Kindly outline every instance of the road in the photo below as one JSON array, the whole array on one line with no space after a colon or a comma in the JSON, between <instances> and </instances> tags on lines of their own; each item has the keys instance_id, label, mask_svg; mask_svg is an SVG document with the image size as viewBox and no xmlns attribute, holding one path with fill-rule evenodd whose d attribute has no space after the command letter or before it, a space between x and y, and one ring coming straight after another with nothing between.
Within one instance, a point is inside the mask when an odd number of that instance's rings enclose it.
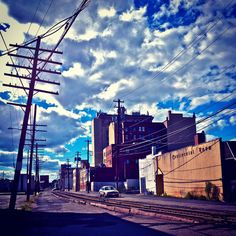
<instances>
[{"instance_id":1,"label":"road","mask_svg":"<svg viewBox=\"0 0 236 236\"><path fill-rule=\"evenodd\" d=\"M88 236L93 235L125 236L152 235L226 235L236 235L236 227L228 225L217 225L189 223L155 218L145 216L135 216L113 212L87 205L82 205L70 202L66 200L55 197L50 191L44 191L38 198L31 211L22 211L18 210L13 212L3 209L0 210L0 222L1 232L5 232L9 235L26 236L30 235L39 236L57 236L84 235ZM7 196L0 196L1 209L2 208L6 207L6 200Z\"/></svg>"}]
</instances>

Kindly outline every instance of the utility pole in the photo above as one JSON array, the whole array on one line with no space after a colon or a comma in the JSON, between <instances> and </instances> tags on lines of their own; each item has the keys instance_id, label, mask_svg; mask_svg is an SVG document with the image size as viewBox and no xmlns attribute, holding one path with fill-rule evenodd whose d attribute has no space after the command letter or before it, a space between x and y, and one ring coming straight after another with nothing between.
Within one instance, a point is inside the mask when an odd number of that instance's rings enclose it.
<instances>
[{"instance_id":1,"label":"utility pole","mask_svg":"<svg viewBox=\"0 0 236 236\"><path fill-rule=\"evenodd\" d=\"M69 157L67 160L67 169L68 183L68 191L70 191L70 181L69 176L70 178L69 171L70 173L69 161Z\"/></svg>"},{"instance_id":2,"label":"utility pole","mask_svg":"<svg viewBox=\"0 0 236 236\"><path fill-rule=\"evenodd\" d=\"M36 127L35 129L36 123L37 106L35 103L34 113L33 122L32 132L31 141L30 154L29 165L27 179L27 196L26 200L29 201L30 199L31 190L32 180L32 165L33 161L34 145L35 137L35 133Z\"/></svg>"},{"instance_id":3,"label":"utility pole","mask_svg":"<svg viewBox=\"0 0 236 236\"><path fill-rule=\"evenodd\" d=\"M122 141L120 140L122 140L121 127L121 103L124 103L124 101L121 101L119 98L118 100L114 100L112 101L117 103L117 106L114 107L117 108L117 123L116 140L116 171L115 169L116 175L116 187L118 190L119 174L118 172L119 168L119 159L118 161L119 155L119 147Z\"/></svg>"},{"instance_id":4,"label":"utility pole","mask_svg":"<svg viewBox=\"0 0 236 236\"><path fill-rule=\"evenodd\" d=\"M33 51L33 57L29 57L27 56L9 53L7 54L10 56L21 58L29 59L29 61L33 61L32 66L25 66L7 63L7 66L12 66L12 67L25 69L32 72L28 75L30 76L21 75L17 73L16 74L10 73L4 73L4 75L16 78L30 81L29 87L25 87L23 82L21 86L17 85L7 84L3 84L3 86L28 90L28 98L26 104L20 104L9 102L9 104L13 105L20 106L25 109L23 122L20 139L19 144L15 171L10 200L9 205L9 209L13 210L15 207L17 194L17 190L21 171L22 168L23 154L25 143L27 129L29 118L31 107L33 97L35 92L41 92L53 94L58 95L58 92L53 92L47 91L40 89L35 88L35 82L54 84L59 85L60 83L52 81L43 80L39 78L39 73L44 72L56 74L60 74L62 72L43 69L38 67L38 62L52 63L61 65L62 63L57 62L50 60L46 60L39 57L39 51L44 52L57 53L61 54L61 52L49 50L50 49L41 49L40 47L41 37L38 37L36 41L36 45L35 47L27 45L14 45L10 44L10 46L23 49L27 49Z\"/></svg>"},{"instance_id":5,"label":"utility pole","mask_svg":"<svg viewBox=\"0 0 236 236\"><path fill-rule=\"evenodd\" d=\"M90 157L89 144L92 142L89 140L85 140L85 141L87 144L87 179L86 183L87 189L87 193L91 192L90 191L90 173L89 175L90 170L90 166L89 157Z\"/></svg>"},{"instance_id":6,"label":"utility pole","mask_svg":"<svg viewBox=\"0 0 236 236\"><path fill-rule=\"evenodd\" d=\"M27 155L27 170L26 173L28 177L29 171L29 150L28 148Z\"/></svg>"},{"instance_id":7,"label":"utility pole","mask_svg":"<svg viewBox=\"0 0 236 236\"><path fill-rule=\"evenodd\" d=\"M76 151L76 156L74 160L76 163L76 169L78 169L78 164L80 160L81 162L80 154L79 150L77 153Z\"/></svg>"},{"instance_id":8,"label":"utility pole","mask_svg":"<svg viewBox=\"0 0 236 236\"><path fill-rule=\"evenodd\" d=\"M40 185L39 174L39 164L38 149L38 143L36 143L36 149L35 156L36 154L35 167L35 196L36 196L38 192L39 194L40 189Z\"/></svg>"},{"instance_id":9,"label":"utility pole","mask_svg":"<svg viewBox=\"0 0 236 236\"><path fill-rule=\"evenodd\" d=\"M79 186L78 188L79 184L79 171L78 164L80 160L81 162L80 152L78 152L80 151L76 152L76 156L74 160L76 163L76 184L75 191L79 191Z\"/></svg>"},{"instance_id":10,"label":"utility pole","mask_svg":"<svg viewBox=\"0 0 236 236\"><path fill-rule=\"evenodd\" d=\"M33 62L33 68L17 65L7 63L7 66L12 66L16 68L22 68L28 70L32 70L31 76L18 75L18 71L16 74L10 74L4 73L4 75L14 77L20 79L30 80L30 87L25 87L21 81L22 86L13 85L9 84L2 84L5 86L17 88L27 90L29 90L28 95L27 104L25 105L12 103L10 104L25 107L25 111L22 130L19 143L18 152L13 183L9 205L9 209L13 210L15 207L17 194L17 190L21 171L22 167L23 155L26 133L30 109L34 92L42 92L47 93L54 94L58 95L58 92L54 93L49 91L47 91L40 89L35 89L35 81L39 82L59 85L59 83L53 81L49 81L43 80L38 77L41 72L44 72L58 74L62 74L58 71L46 70L45 67L47 63L59 64L59 65L63 64L51 60L52 55L55 53L63 54L57 51L56 50L62 41L77 17L80 13L82 11L86 8L90 0L83 0L79 7L77 8L75 13L72 18L68 22L68 24L56 45L54 46L53 50L44 49L40 49L40 45L41 37L37 37L36 43L36 47L30 47L29 44L36 42L34 41L24 45L9 45L17 48L28 49L35 52L33 58L24 55L12 54L10 50L7 55L27 59ZM44 52L48 52L50 53L47 59L39 58L39 51ZM39 61L43 64L41 68L37 67L37 63Z\"/></svg>"}]
</instances>

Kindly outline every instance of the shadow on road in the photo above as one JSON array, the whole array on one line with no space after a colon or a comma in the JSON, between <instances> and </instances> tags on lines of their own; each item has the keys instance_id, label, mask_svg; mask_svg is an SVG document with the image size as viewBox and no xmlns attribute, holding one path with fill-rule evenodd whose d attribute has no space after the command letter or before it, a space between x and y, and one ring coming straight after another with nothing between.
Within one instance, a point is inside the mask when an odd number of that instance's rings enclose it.
<instances>
[{"instance_id":1,"label":"shadow on road","mask_svg":"<svg viewBox=\"0 0 236 236\"><path fill-rule=\"evenodd\" d=\"M72 236L80 235L78 236L84 235L88 236L91 235L95 236L102 235L107 235L111 236L116 235L126 235L132 236L145 235L149 236L154 235L168 235L168 234L155 230L150 229L142 226L138 224L127 221L111 215L107 213L95 214L65 213L32 212L22 211L17 210L13 211L5 210L0 210L0 220L1 234L3 231L7 235L28 236L28 235L40 236L51 235L56 236L67 235L65 236L74 235Z\"/></svg>"}]
</instances>

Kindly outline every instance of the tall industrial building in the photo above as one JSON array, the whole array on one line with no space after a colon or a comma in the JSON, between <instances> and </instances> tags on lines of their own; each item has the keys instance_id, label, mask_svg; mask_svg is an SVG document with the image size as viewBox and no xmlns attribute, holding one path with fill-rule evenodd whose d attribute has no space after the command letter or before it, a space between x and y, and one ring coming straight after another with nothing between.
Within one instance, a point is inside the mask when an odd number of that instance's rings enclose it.
<instances>
[{"instance_id":1,"label":"tall industrial building","mask_svg":"<svg viewBox=\"0 0 236 236\"><path fill-rule=\"evenodd\" d=\"M168 151L176 150L177 149L188 146L193 145L194 145L194 138L196 134L196 129L195 114L191 117L183 117L183 114L173 113L170 111L168 111L168 116L164 122L167 132L167 147Z\"/></svg>"},{"instance_id":2,"label":"tall industrial building","mask_svg":"<svg viewBox=\"0 0 236 236\"><path fill-rule=\"evenodd\" d=\"M171 111L168 112L168 116L164 122L153 122L153 116L142 114L139 112L134 112L130 115L124 113L126 108L122 107L121 118L121 128L120 133L122 144L130 144L130 149L126 148L126 153L145 152L151 153L151 147L155 146L156 150L164 152L174 150L194 144L194 138L196 134L195 114L191 117L184 117L183 114L172 113ZM96 118L93 119L92 124L92 166L98 166L103 164L103 149L110 145L117 144L117 133L118 133L116 120L118 116L104 113L98 113ZM145 142L145 145L138 147L138 144Z\"/></svg>"},{"instance_id":3,"label":"tall industrial building","mask_svg":"<svg viewBox=\"0 0 236 236\"><path fill-rule=\"evenodd\" d=\"M104 113L100 113L102 112L98 113L97 112L97 117L94 118L92 122L92 161L91 166L98 166L102 164L103 162L103 149L107 146L109 145L109 125L116 117L116 115L111 115Z\"/></svg>"},{"instance_id":4,"label":"tall industrial building","mask_svg":"<svg viewBox=\"0 0 236 236\"><path fill-rule=\"evenodd\" d=\"M120 127L118 131L117 116L104 113L98 113L96 119L95 117L92 123L92 138L93 160L93 165L98 167L95 172L95 180L96 184L94 186L98 186L101 181L103 182L103 177L107 176L105 181L110 183L119 182L124 184L126 189L138 187L139 171L138 160L146 157L146 155L151 153L154 148L156 153L160 151L164 153L194 144L195 139L199 142L205 137L204 134L200 134L196 135L196 131L195 114L191 117L185 117L181 114L172 113L169 110L167 119L162 122L153 122L154 117L147 114L147 115L136 112L129 115L125 113L125 108L122 106L120 117Z\"/></svg>"}]
</instances>

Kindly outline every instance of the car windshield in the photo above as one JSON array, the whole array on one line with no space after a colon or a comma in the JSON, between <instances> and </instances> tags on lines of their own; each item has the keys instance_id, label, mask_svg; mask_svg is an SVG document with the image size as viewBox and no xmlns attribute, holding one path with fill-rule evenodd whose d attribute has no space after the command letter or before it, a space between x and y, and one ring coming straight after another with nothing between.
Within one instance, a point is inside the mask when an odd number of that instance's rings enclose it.
<instances>
[{"instance_id":1,"label":"car windshield","mask_svg":"<svg viewBox=\"0 0 236 236\"><path fill-rule=\"evenodd\" d=\"M115 190L115 188L111 186L107 186L106 188L105 186L105 190Z\"/></svg>"}]
</instances>

